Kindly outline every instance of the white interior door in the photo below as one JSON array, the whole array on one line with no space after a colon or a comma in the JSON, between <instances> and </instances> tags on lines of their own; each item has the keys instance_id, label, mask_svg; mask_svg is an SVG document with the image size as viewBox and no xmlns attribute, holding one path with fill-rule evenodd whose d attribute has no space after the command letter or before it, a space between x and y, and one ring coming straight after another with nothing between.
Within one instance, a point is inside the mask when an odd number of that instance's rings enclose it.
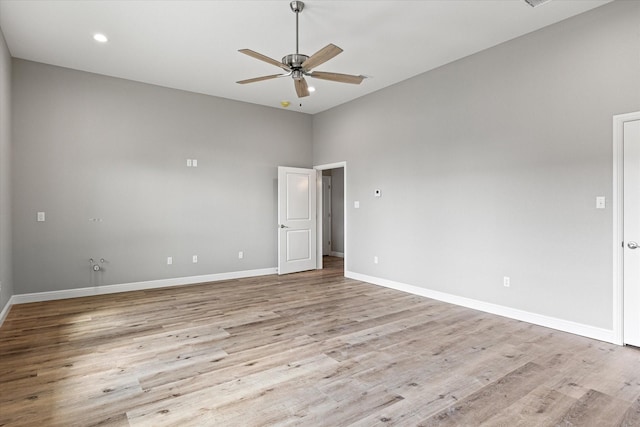
<instances>
[{"instance_id":1,"label":"white interior door","mask_svg":"<svg viewBox=\"0 0 640 427\"><path fill-rule=\"evenodd\" d=\"M308 169L285 167L278 167L278 273L283 274L316 269L316 188L317 172L313 169Z\"/></svg>"},{"instance_id":2,"label":"white interior door","mask_svg":"<svg viewBox=\"0 0 640 427\"><path fill-rule=\"evenodd\" d=\"M623 245L623 302L623 331L624 343L640 347L640 199L640 120L625 122L623 130L623 147L624 153L623 174L624 178L623 187L623 234L624 238Z\"/></svg>"},{"instance_id":3,"label":"white interior door","mask_svg":"<svg viewBox=\"0 0 640 427\"><path fill-rule=\"evenodd\" d=\"M330 255L332 250L332 222L331 213L332 209L331 204L331 184L332 180L331 176L323 176L322 179L323 186L322 201L323 219L322 217L323 225L322 229L323 231L323 255Z\"/></svg>"}]
</instances>

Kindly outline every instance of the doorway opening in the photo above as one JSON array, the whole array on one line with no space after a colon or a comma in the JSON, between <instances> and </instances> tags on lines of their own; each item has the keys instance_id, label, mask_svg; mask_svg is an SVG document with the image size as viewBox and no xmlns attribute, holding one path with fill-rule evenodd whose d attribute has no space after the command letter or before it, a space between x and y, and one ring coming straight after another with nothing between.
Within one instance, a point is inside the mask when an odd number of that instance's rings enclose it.
<instances>
[{"instance_id":1,"label":"doorway opening","mask_svg":"<svg viewBox=\"0 0 640 427\"><path fill-rule=\"evenodd\" d=\"M346 202L347 174L347 166L345 162L324 165L314 166L318 173L317 210L318 226L317 237L317 268L322 269L325 262L335 264L335 258L344 258L344 267L346 271L347 261L347 206Z\"/></svg>"}]
</instances>

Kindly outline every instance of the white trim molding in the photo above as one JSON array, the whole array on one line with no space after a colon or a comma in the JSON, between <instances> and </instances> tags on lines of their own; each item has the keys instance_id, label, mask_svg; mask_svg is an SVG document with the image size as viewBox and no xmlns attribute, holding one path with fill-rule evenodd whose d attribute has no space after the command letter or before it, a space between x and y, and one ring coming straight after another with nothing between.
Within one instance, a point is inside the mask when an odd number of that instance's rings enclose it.
<instances>
[{"instance_id":1,"label":"white trim molding","mask_svg":"<svg viewBox=\"0 0 640 427\"><path fill-rule=\"evenodd\" d=\"M331 251L330 254L332 256L337 257L344 258L344 253L342 252Z\"/></svg>"},{"instance_id":2,"label":"white trim molding","mask_svg":"<svg viewBox=\"0 0 640 427\"><path fill-rule=\"evenodd\" d=\"M342 161L333 163L313 166L313 168L319 171L342 168L344 173L343 180L344 217L343 222L343 249L342 258L344 258L344 269L347 270L347 251L348 245L347 241L348 215L348 205L347 188L348 176L347 161ZM322 186L321 181L319 185L320 189L317 195L318 201L317 205L318 207L319 215L322 215L321 208ZM320 250L318 253L318 263L317 261L318 268L322 268L322 247L319 243ZM318 221L318 235L322 236L322 226L321 228L322 221ZM333 251L330 255L337 256L341 255L334 255Z\"/></svg>"},{"instance_id":3,"label":"white trim molding","mask_svg":"<svg viewBox=\"0 0 640 427\"><path fill-rule=\"evenodd\" d=\"M623 189L624 175L623 164L624 160L623 133L624 122L640 120L640 112L633 112L613 116L613 194L612 198L613 248L613 326L614 342L620 345L624 345L624 326L623 322L624 314L623 308L624 304L623 293L624 295L623 272L623 252L622 243L624 239L623 234Z\"/></svg>"},{"instance_id":4,"label":"white trim molding","mask_svg":"<svg viewBox=\"0 0 640 427\"><path fill-rule=\"evenodd\" d=\"M501 316L571 333L606 342L615 343L614 331L530 312L509 307L481 301L407 284L370 276L350 271L345 271L345 277L385 287L428 298Z\"/></svg>"},{"instance_id":5,"label":"white trim molding","mask_svg":"<svg viewBox=\"0 0 640 427\"><path fill-rule=\"evenodd\" d=\"M15 298L13 295L6 304L0 313L0 327L1 327L9 312L11 307L15 302Z\"/></svg>"},{"instance_id":6,"label":"white trim molding","mask_svg":"<svg viewBox=\"0 0 640 427\"><path fill-rule=\"evenodd\" d=\"M168 287L189 285L235 279L268 275L277 274L277 268L270 268L242 271L176 278L155 280L138 282L90 287L45 292L22 294L14 295L7 306L14 304L19 304L91 296L133 291Z\"/></svg>"}]
</instances>

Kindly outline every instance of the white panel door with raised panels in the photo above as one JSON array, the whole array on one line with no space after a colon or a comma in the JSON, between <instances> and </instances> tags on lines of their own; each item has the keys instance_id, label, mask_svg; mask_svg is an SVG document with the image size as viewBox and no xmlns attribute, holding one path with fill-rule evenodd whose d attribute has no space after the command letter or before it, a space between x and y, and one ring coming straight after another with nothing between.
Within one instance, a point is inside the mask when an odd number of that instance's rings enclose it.
<instances>
[{"instance_id":1,"label":"white panel door with raised panels","mask_svg":"<svg viewBox=\"0 0 640 427\"><path fill-rule=\"evenodd\" d=\"M278 273L283 274L316 269L316 181L317 173L315 169L309 169L285 167L278 167Z\"/></svg>"}]
</instances>

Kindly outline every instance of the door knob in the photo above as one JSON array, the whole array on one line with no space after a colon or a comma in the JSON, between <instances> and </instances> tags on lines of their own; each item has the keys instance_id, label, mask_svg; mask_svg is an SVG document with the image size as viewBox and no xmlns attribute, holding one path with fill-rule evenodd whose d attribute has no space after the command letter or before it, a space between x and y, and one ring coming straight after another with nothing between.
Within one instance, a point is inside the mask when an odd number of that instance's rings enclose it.
<instances>
[{"instance_id":1,"label":"door knob","mask_svg":"<svg viewBox=\"0 0 640 427\"><path fill-rule=\"evenodd\" d=\"M280 224L280 228L282 229L283 228L288 228L290 227L283 225L285 224Z\"/></svg>"},{"instance_id":2,"label":"door knob","mask_svg":"<svg viewBox=\"0 0 640 427\"><path fill-rule=\"evenodd\" d=\"M639 247L638 243L634 242L635 241L631 241L627 243L628 248L631 249L637 249Z\"/></svg>"}]
</instances>

